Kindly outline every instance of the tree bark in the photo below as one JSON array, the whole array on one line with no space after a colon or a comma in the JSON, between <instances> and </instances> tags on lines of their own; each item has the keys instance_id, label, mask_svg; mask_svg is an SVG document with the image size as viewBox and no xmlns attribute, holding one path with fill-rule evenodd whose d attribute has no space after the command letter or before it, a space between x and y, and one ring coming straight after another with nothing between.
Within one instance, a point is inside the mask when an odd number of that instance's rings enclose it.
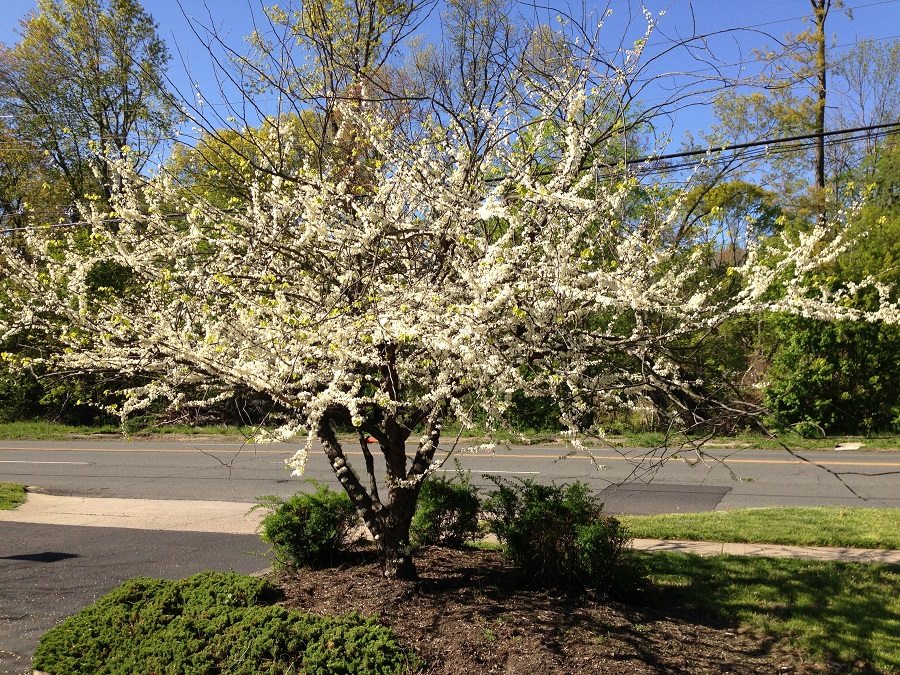
<instances>
[{"instance_id":1,"label":"tree bark","mask_svg":"<svg viewBox=\"0 0 900 675\"><path fill-rule=\"evenodd\" d=\"M412 558L409 537L411 521L415 512L419 489L418 482L415 486L405 487L391 487L390 492L390 502L388 507L382 510L379 518L381 529L380 536L376 541L376 549L384 576L389 579L412 580L417 579L417 572Z\"/></svg>"},{"instance_id":2,"label":"tree bark","mask_svg":"<svg viewBox=\"0 0 900 675\"><path fill-rule=\"evenodd\" d=\"M384 577L393 579L412 580L418 578L412 558L409 532L416 505L423 472L417 472L415 466L407 475L405 447L406 433L391 434L377 433L376 438L379 442L387 464L388 480L387 503L380 501L377 494L368 492L348 461L328 419L324 417L319 424L317 433L333 470L341 485L356 507L372 537Z\"/></svg>"}]
</instances>

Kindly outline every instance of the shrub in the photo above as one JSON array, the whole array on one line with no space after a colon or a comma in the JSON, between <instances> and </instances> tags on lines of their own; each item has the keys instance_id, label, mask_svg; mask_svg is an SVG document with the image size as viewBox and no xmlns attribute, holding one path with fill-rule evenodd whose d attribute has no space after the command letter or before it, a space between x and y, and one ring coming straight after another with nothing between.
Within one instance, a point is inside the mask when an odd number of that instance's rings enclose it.
<instances>
[{"instance_id":1,"label":"shrub","mask_svg":"<svg viewBox=\"0 0 900 675\"><path fill-rule=\"evenodd\" d=\"M619 585L630 585L634 580L627 546L629 539L623 526L614 518L601 515L602 505L593 498L586 484L578 482L561 486L540 484L530 480L508 481L488 475L498 488L486 501L486 509L490 516L490 527L503 544L506 558L536 585L563 589L592 588L606 594Z\"/></svg>"},{"instance_id":2,"label":"shrub","mask_svg":"<svg viewBox=\"0 0 900 675\"><path fill-rule=\"evenodd\" d=\"M346 547L351 531L359 525L359 517L347 493L332 490L326 486L312 481L317 486L314 493L298 493L285 501L276 496L259 497L257 508L266 508L268 513L261 522L261 538L272 545L275 556L275 566L292 568L329 566Z\"/></svg>"},{"instance_id":3,"label":"shrub","mask_svg":"<svg viewBox=\"0 0 900 675\"><path fill-rule=\"evenodd\" d=\"M629 545L631 538L619 520L610 516L599 516L588 524L576 526L576 545L578 552L578 565L583 576L585 586L598 590L605 594L625 594L634 589L639 582L641 575L636 559L632 557Z\"/></svg>"},{"instance_id":4,"label":"shrub","mask_svg":"<svg viewBox=\"0 0 900 675\"><path fill-rule=\"evenodd\" d=\"M268 604L279 594L269 582L258 578L208 572L178 582L141 578L130 580L42 636L32 666L48 672L72 675L187 675L226 672L241 675L293 673L392 674L408 671L411 659L398 646L392 632L374 620L352 615L338 618L309 615Z\"/></svg>"},{"instance_id":5,"label":"shrub","mask_svg":"<svg viewBox=\"0 0 900 675\"><path fill-rule=\"evenodd\" d=\"M900 405L900 363L896 356L900 349L900 330L897 326L848 321L830 322L798 317L776 317L770 322L772 337L778 341L766 378L765 403L780 427L792 427L803 437L843 434L868 434L881 431L896 431Z\"/></svg>"},{"instance_id":6,"label":"shrub","mask_svg":"<svg viewBox=\"0 0 900 675\"><path fill-rule=\"evenodd\" d=\"M473 539L478 529L478 519L480 504L477 487L471 484L469 472L463 473L457 463L457 474L451 478L431 476L422 483L417 505L417 509L412 521L410 531L410 540L414 546L436 545L450 547L460 547L467 541Z\"/></svg>"}]
</instances>

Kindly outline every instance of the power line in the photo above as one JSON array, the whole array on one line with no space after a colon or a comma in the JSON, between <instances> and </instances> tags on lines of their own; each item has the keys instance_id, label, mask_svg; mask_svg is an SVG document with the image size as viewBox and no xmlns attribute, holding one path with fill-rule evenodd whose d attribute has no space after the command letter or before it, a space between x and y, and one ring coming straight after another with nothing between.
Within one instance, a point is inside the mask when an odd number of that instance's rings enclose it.
<instances>
[{"instance_id":1,"label":"power line","mask_svg":"<svg viewBox=\"0 0 900 675\"><path fill-rule=\"evenodd\" d=\"M900 131L900 122L893 122L798 135L717 146L672 153L650 155L624 160L624 166L649 165L640 173L647 174L678 170L698 165L699 161L686 162L674 165L658 166L659 162L676 159L689 159L695 157L709 157L719 153L758 148L765 148L748 156L747 159L754 159L768 155L770 147L790 144L801 143L801 147L792 149L796 151L806 149L813 146L803 142L826 138L831 139L828 145L835 145L862 140L858 137L844 138L838 137L874 131L876 136L888 135ZM47 230L90 225L97 222L80 221L59 223L37 226L24 226L0 230L0 234L5 235L27 231ZM28 215L20 213L0 214L0 221ZM163 218L181 218L188 214L182 212L161 214ZM122 218L109 218L98 221L103 224L114 224L122 222ZM236 212L236 209L228 209L222 213ZM502 177L491 182L501 182ZM791 152L790 149L777 152Z\"/></svg>"},{"instance_id":2,"label":"power line","mask_svg":"<svg viewBox=\"0 0 900 675\"><path fill-rule=\"evenodd\" d=\"M774 153L802 152L815 149L815 142L806 141L795 147L784 149L780 148L772 150L768 147L753 150L741 156L742 161L748 162L767 157ZM677 164L658 167L648 167L640 171L641 175L678 171L699 166L705 163L716 163L715 160L711 162L705 162L699 159L691 159ZM832 138L826 140L826 146L830 147L863 140L866 136L859 136L850 138ZM897 134L900 130L883 130L872 135L877 138L885 137Z\"/></svg>"},{"instance_id":3,"label":"power line","mask_svg":"<svg viewBox=\"0 0 900 675\"><path fill-rule=\"evenodd\" d=\"M769 145L776 145L854 133L900 128L900 122L893 122L866 126L798 135L773 139L766 139L749 142L730 144L667 154L657 155L650 155L625 161L626 165L706 155L719 152L732 151Z\"/></svg>"}]
</instances>

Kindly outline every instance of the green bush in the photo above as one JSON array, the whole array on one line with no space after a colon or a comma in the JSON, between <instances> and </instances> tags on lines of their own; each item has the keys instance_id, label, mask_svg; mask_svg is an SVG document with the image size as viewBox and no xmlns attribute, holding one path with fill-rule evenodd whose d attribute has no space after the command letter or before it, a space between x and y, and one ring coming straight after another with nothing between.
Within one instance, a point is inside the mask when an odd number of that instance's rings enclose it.
<instances>
[{"instance_id":1,"label":"green bush","mask_svg":"<svg viewBox=\"0 0 900 675\"><path fill-rule=\"evenodd\" d=\"M480 504L477 487L471 484L469 472L463 473L457 464L457 474L451 478L431 476L422 483L417 505L417 509L412 521L410 531L410 540L414 546L435 545L460 548L466 541L473 540L478 530L478 519Z\"/></svg>"},{"instance_id":2,"label":"green bush","mask_svg":"<svg viewBox=\"0 0 900 675\"><path fill-rule=\"evenodd\" d=\"M767 376L765 401L778 426L791 428L804 437L843 434L869 434L874 432L897 431L900 427L900 363L896 356L900 350L900 329L896 326L849 321L829 322L797 317L779 317L771 319L772 334L778 341Z\"/></svg>"},{"instance_id":3,"label":"green bush","mask_svg":"<svg viewBox=\"0 0 900 675\"><path fill-rule=\"evenodd\" d=\"M4 363L0 360L0 423L15 422L24 419L31 419L43 412L39 402L42 395L41 383L29 372L10 372Z\"/></svg>"},{"instance_id":4,"label":"green bush","mask_svg":"<svg viewBox=\"0 0 900 675\"><path fill-rule=\"evenodd\" d=\"M258 578L208 572L178 582L141 578L130 580L42 636L32 667L60 675L195 675L221 673L244 675L293 673L320 674L388 674L408 672L411 659L398 646L392 632L374 620L351 615L346 617L321 617L288 610L270 603L279 593L269 582Z\"/></svg>"},{"instance_id":5,"label":"green bush","mask_svg":"<svg viewBox=\"0 0 900 675\"><path fill-rule=\"evenodd\" d=\"M583 576L585 586L599 590L604 593L626 593L631 590L638 584L641 574L635 559L631 555L629 545L631 538L619 520L610 516L599 516L588 524L576 526L576 545L578 552L579 573Z\"/></svg>"},{"instance_id":6,"label":"green bush","mask_svg":"<svg viewBox=\"0 0 900 675\"><path fill-rule=\"evenodd\" d=\"M291 568L327 566L333 564L336 558L345 548L351 531L359 525L359 517L350 499L345 493L332 490L325 485L312 481L317 486L314 493L297 493L286 501L276 496L260 497L258 507L267 509L268 513L261 522L261 538L273 547L276 566Z\"/></svg>"},{"instance_id":7,"label":"green bush","mask_svg":"<svg viewBox=\"0 0 900 675\"><path fill-rule=\"evenodd\" d=\"M488 476L499 488L489 496L486 504L491 529L504 545L505 557L531 581L540 586L564 589L590 588L606 593L632 585L635 579L627 546L629 539L623 526L614 518L601 515L602 505L591 496L588 486L579 482L560 486L539 484L531 480L508 481L492 476Z\"/></svg>"}]
</instances>

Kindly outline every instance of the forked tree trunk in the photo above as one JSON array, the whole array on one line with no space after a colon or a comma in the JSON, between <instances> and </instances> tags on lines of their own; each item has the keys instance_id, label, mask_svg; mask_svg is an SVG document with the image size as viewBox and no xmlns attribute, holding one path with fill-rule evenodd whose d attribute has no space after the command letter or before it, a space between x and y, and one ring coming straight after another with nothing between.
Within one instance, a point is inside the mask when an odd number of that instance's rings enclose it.
<instances>
[{"instance_id":1,"label":"forked tree trunk","mask_svg":"<svg viewBox=\"0 0 900 675\"><path fill-rule=\"evenodd\" d=\"M359 477L349 464L329 422L323 419L318 426L317 433L336 476L356 507L373 538L384 576L393 579L414 580L417 576L411 553L409 538L410 525L415 511L422 478L430 465L440 434L436 429L430 434L433 443L425 449L420 447L408 471L405 444L406 434L379 434L379 444L386 461L387 475L387 501L381 500L375 483L371 462L366 462L371 481L371 488L367 491Z\"/></svg>"}]
</instances>

